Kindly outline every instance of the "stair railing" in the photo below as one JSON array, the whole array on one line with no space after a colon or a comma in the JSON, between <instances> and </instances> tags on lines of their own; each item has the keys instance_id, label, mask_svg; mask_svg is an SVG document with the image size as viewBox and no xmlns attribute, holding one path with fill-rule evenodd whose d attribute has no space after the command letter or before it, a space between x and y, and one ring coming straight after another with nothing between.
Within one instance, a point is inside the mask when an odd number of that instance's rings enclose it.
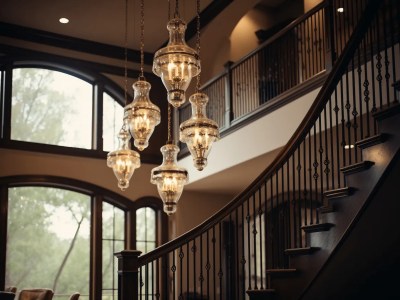
<instances>
[{"instance_id":1,"label":"stair railing","mask_svg":"<svg viewBox=\"0 0 400 300\"><path fill-rule=\"evenodd\" d=\"M343 32L334 31L337 36L345 32L350 36L345 45L336 45L341 53L308 113L290 140L274 161L252 184L217 213L192 230L152 251L141 256L138 251L124 251L118 254L119 266L119 299L247 299L246 290L270 289L270 274L277 270L285 270L289 267L285 249L309 247L303 229L320 225L320 209L326 206L323 195L325 191L346 186L340 167L361 161L361 152L355 146L355 141L377 134L376 125L370 116L373 112L398 100L391 86L397 79L400 49L399 44L399 20L400 2L395 0L368 0L342 1L338 4L346 5L347 18L356 25L351 35L346 32L349 28L346 23L334 25Z\"/></svg>"}]
</instances>

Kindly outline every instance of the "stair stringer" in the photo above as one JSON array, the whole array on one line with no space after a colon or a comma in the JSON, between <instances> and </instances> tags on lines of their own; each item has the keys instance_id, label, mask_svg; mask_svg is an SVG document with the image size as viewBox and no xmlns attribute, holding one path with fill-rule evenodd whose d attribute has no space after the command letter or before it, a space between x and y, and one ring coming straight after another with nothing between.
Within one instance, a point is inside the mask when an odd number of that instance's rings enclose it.
<instances>
[{"instance_id":1,"label":"stair stringer","mask_svg":"<svg viewBox=\"0 0 400 300\"><path fill-rule=\"evenodd\" d=\"M348 196L330 201L335 201L335 211L321 216L321 223L331 223L335 225L328 231L315 232L307 234L308 246L320 248L314 254L306 255L294 256L290 258L290 267L298 270L298 276L287 278L281 277L275 278L271 277L271 286L276 290L275 299L287 300L292 299L326 299L324 298L315 298L308 296L308 292L315 283L319 275L329 263L332 258L340 249L342 243L355 225L362 214L364 209L373 197L374 193L378 190L385 178L385 172L390 170L389 166L400 149L400 134L397 129L400 128L400 119L398 114L395 114L378 121L380 132L387 134L388 138L384 143L374 145L368 148L362 150L364 160L369 160L375 163L370 169L360 172L346 175L346 185L354 189L354 193Z\"/></svg>"}]
</instances>

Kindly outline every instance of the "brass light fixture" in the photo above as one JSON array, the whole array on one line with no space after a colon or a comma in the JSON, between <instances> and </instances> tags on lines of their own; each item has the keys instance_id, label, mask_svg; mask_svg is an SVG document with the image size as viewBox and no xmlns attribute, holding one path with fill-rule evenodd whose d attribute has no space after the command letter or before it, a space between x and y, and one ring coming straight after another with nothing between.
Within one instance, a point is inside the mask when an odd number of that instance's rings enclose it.
<instances>
[{"instance_id":1,"label":"brass light fixture","mask_svg":"<svg viewBox=\"0 0 400 300\"><path fill-rule=\"evenodd\" d=\"M130 149L130 139L131 137L128 131L126 129L124 124L118 136L119 140L119 149L108 153L107 158L107 166L113 169L115 175L118 181L118 186L122 191L126 190L129 186L129 182L135 170L140 167L140 157L139 153L135 151Z\"/></svg>"},{"instance_id":2,"label":"brass light fixture","mask_svg":"<svg viewBox=\"0 0 400 300\"><path fill-rule=\"evenodd\" d=\"M197 76L201 72L200 61L197 52L186 44L184 37L185 37L186 24L179 16L179 11L178 0L176 0L174 17L168 22L167 27L169 34L169 41L167 46L157 51L155 54L153 62L153 72L160 77L168 92L168 102L178 109L185 101L185 93L193 77Z\"/></svg>"},{"instance_id":3,"label":"brass light fixture","mask_svg":"<svg viewBox=\"0 0 400 300\"><path fill-rule=\"evenodd\" d=\"M218 124L206 116L206 106L209 99L205 93L200 92L200 74L197 75L196 93L190 96L189 100L192 107L192 114L191 118L183 122L180 126L180 141L187 144L189 150L193 159L194 165L201 172L207 164L207 158L212 146L213 142L220 138ZM200 57L200 0L197 0L197 52Z\"/></svg>"},{"instance_id":4,"label":"brass light fixture","mask_svg":"<svg viewBox=\"0 0 400 300\"><path fill-rule=\"evenodd\" d=\"M118 181L118 186L122 191L126 190L129 186L129 182L135 170L140 167L140 157L139 153L135 151L130 148L130 141L131 137L127 129L125 121L120 131L118 136L119 140L119 147L117 150L109 152L107 156L107 166L113 169L115 175ZM125 2L126 13L125 16L125 61L124 68L125 86L124 90L125 106L127 102L127 5L128 7L127 0Z\"/></svg>"},{"instance_id":5,"label":"brass light fixture","mask_svg":"<svg viewBox=\"0 0 400 300\"><path fill-rule=\"evenodd\" d=\"M188 183L188 173L186 169L178 166L177 161L177 155L179 151L179 147L175 145L171 137L171 105L168 105L168 142L160 149L163 156L163 161L161 165L152 169L150 182L157 185L158 192L164 204L164 212L170 215L174 214L177 209L177 204L181 196L185 184Z\"/></svg>"},{"instance_id":6,"label":"brass light fixture","mask_svg":"<svg viewBox=\"0 0 400 300\"><path fill-rule=\"evenodd\" d=\"M134 94L134 98L132 102L124 108L124 121L129 125L129 129L134 141L135 147L141 151L148 147L148 142L155 128L161 121L161 116L159 107L152 103L149 97L149 92L151 88L150 83L145 80L144 73L144 0L141 0L141 27L140 50L141 56L140 75L137 81L133 84Z\"/></svg>"}]
</instances>

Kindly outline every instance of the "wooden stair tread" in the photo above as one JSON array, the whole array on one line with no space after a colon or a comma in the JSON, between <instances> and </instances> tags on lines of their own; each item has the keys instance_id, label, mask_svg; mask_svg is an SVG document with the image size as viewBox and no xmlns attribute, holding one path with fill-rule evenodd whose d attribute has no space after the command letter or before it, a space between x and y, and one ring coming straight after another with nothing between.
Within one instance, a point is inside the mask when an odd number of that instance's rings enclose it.
<instances>
[{"instance_id":1,"label":"wooden stair tread","mask_svg":"<svg viewBox=\"0 0 400 300\"><path fill-rule=\"evenodd\" d=\"M266 273L272 275L289 274L297 272L297 269L268 269L267 268Z\"/></svg>"},{"instance_id":2,"label":"wooden stair tread","mask_svg":"<svg viewBox=\"0 0 400 300\"><path fill-rule=\"evenodd\" d=\"M317 232L324 231L328 231L330 228L334 226L334 224L330 223L317 223L319 224L306 225L302 226L303 231L307 233Z\"/></svg>"},{"instance_id":3,"label":"wooden stair tread","mask_svg":"<svg viewBox=\"0 0 400 300\"><path fill-rule=\"evenodd\" d=\"M326 206L322 206L318 208L318 212L321 214L323 214L330 213L335 211L332 205L324 205Z\"/></svg>"},{"instance_id":4,"label":"wooden stair tread","mask_svg":"<svg viewBox=\"0 0 400 300\"><path fill-rule=\"evenodd\" d=\"M325 191L324 194L324 196L328 199L332 199L344 197L351 195L354 191L354 188L350 187L342 187L344 188L339 188Z\"/></svg>"},{"instance_id":5,"label":"wooden stair tread","mask_svg":"<svg viewBox=\"0 0 400 300\"><path fill-rule=\"evenodd\" d=\"M274 299L276 292L274 289L252 289L246 291L247 294L251 300L263 300Z\"/></svg>"},{"instance_id":6,"label":"wooden stair tread","mask_svg":"<svg viewBox=\"0 0 400 300\"><path fill-rule=\"evenodd\" d=\"M383 133L382 133L364 139L356 142L355 145L362 149L363 149L382 143L387 140L388 136L387 134Z\"/></svg>"},{"instance_id":7,"label":"wooden stair tread","mask_svg":"<svg viewBox=\"0 0 400 300\"><path fill-rule=\"evenodd\" d=\"M387 106L384 108L373 114L373 116L377 121L381 121L382 120L390 117L400 113L400 103L392 103L388 106Z\"/></svg>"},{"instance_id":8,"label":"wooden stair tread","mask_svg":"<svg viewBox=\"0 0 400 300\"><path fill-rule=\"evenodd\" d=\"M285 254L288 255L306 255L311 254L316 251L320 249L321 248L315 247L304 247L302 248L290 248L285 250Z\"/></svg>"},{"instance_id":9,"label":"wooden stair tread","mask_svg":"<svg viewBox=\"0 0 400 300\"><path fill-rule=\"evenodd\" d=\"M347 166L341 168L340 170L346 175L347 175L359 172L364 171L368 169L375 164L374 163L374 162L365 160L367 161L364 161Z\"/></svg>"}]
</instances>

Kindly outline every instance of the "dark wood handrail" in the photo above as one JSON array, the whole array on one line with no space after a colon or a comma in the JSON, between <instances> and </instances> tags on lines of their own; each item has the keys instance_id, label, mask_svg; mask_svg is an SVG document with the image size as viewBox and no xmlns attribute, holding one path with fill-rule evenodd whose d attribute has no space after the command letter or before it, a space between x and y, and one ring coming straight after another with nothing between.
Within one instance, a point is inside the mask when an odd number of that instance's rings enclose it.
<instances>
[{"instance_id":1,"label":"dark wood handrail","mask_svg":"<svg viewBox=\"0 0 400 300\"><path fill-rule=\"evenodd\" d=\"M257 190L259 182L263 182L266 178L273 175L279 167L283 165L305 138L317 119L318 119L328 100L346 69L362 39L380 6L382 1L378 0L370 0L367 4L363 13L348 42L327 78L310 109L299 126L286 145L270 165L241 193L215 214L193 229L173 240L139 257L137 265L142 266L162 256L192 240L213 227L221 221L238 207L244 200L248 198Z\"/></svg>"}]
</instances>

